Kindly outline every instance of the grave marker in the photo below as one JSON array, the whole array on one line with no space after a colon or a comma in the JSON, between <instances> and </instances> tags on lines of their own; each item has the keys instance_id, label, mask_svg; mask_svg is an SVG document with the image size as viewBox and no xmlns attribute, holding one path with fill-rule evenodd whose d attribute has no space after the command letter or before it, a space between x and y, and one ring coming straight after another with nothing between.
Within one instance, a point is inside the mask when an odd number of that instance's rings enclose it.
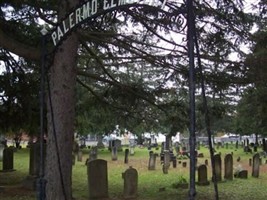
<instances>
[{"instance_id":1,"label":"grave marker","mask_svg":"<svg viewBox=\"0 0 267 200\"><path fill-rule=\"evenodd\" d=\"M4 149L3 152L3 165L2 168L3 166L2 170L3 168L2 172L15 171L14 168L14 152L13 148L9 147L8 147Z\"/></svg>"},{"instance_id":2,"label":"grave marker","mask_svg":"<svg viewBox=\"0 0 267 200\"><path fill-rule=\"evenodd\" d=\"M116 161L118 159L117 154L117 147L115 146L113 147L112 148L112 161Z\"/></svg>"},{"instance_id":3,"label":"grave marker","mask_svg":"<svg viewBox=\"0 0 267 200\"><path fill-rule=\"evenodd\" d=\"M79 150L77 154L77 160L78 162L82 162L83 156L83 152Z\"/></svg>"},{"instance_id":4,"label":"grave marker","mask_svg":"<svg viewBox=\"0 0 267 200\"><path fill-rule=\"evenodd\" d=\"M150 151L149 154L149 161L148 170L155 170L156 168L156 157L159 155L157 153L153 153L153 151Z\"/></svg>"},{"instance_id":5,"label":"grave marker","mask_svg":"<svg viewBox=\"0 0 267 200\"><path fill-rule=\"evenodd\" d=\"M130 199L135 198L137 197L138 183L138 174L137 170L131 167L130 168L126 170L123 174L124 184L123 197L126 199Z\"/></svg>"},{"instance_id":6,"label":"grave marker","mask_svg":"<svg viewBox=\"0 0 267 200\"><path fill-rule=\"evenodd\" d=\"M124 163L127 164L128 162L129 153L129 149L125 149L125 154Z\"/></svg>"},{"instance_id":7,"label":"grave marker","mask_svg":"<svg viewBox=\"0 0 267 200\"><path fill-rule=\"evenodd\" d=\"M101 159L97 159L95 160L89 161L87 166L88 184L89 195L89 199L95 199L108 198L108 178L107 161Z\"/></svg>"},{"instance_id":8,"label":"grave marker","mask_svg":"<svg viewBox=\"0 0 267 200\"><path fill-rule=\"evenodd\" d=\"M168 173L168 170L170 166L170 153L167 149L164 153L163 167L162 165L163 169L163 173L166 174Z\"/></svg>"},{"instance_id":9,"label":"grave marker","mask_svg":"<svg viewBox=\"0 0 267 200\"><path fill-rule=\"evenodd\" d=\"M253 157L252 170L252 176L257 178L259 177L260 163L260 156L257 152Z\"/></svg>"},{"instance_id":10,"label":"grave marker","mask_svg":"<svg viewBox=\"0 0 267 200\"><path fill-rule=\"evenodd\" d=\"M207 185L209 185L208 177L207 172L207 166L205 165L200 165L198 168L198 180L197 184L202 186Z\"/></svg>"},{"instance_id":11,"label":"grave marker","mask_svg":"<svg viewBox=\"0 0 267 200\"><path fill-rule=\"evenodd\" d=\"M97 150L98 148L94 146L95 147L92 147L89 153L89 161L91 161L97 159Z\"/></svg>"},{"instance_id":12,"label":"grave marker","mask_svg":"<svg viewBox=\"0 0 267 200\"><path fill-rule=\"evenodd\" d=\"M227 180L233 180L233 159L232 154L227 154L224 159L225 169L224 167L225 173L224 178Z\"/></svg>"},{"instance_id":13,"label":"grave marker","mask_svg":"<svg viewBox=\"0 0 267 200\"><path fill-rule=\"evenodd\" d=\"M220 154L215 154L217 155L214 155L215 171L216 177L216 181L221 181L222 179L222 175L221 171L222 169L221 158ZM215 181L215 177L212 177L212 180Z\"/></svg>"}]
</instances>

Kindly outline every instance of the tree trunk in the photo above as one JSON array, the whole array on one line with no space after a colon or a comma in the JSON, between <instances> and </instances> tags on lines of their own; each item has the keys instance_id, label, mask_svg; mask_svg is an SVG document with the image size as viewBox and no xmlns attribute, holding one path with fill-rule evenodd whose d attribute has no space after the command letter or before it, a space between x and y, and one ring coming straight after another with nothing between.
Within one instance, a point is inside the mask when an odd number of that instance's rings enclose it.
<instances>
[{"instance_id":1,"label":"tree trunk","mask_svg":"<svg viewBox=\"0 0 267 200\"><path fill-rule=\"evenodd\" d=\"M50 75L49 79L51 99L51 106L50 104L50 100L48 100L48 132L47 151L45 175L47 180L46 191L46 196L47 200L72 200L72 150L74 138L75 105L75 95L76 75L77 59L78 39L76 34L72 33L56 50L52 66L50 68ZM79 1L75 1L67 2L69 1L61 1L59 13L59 20Z\"/></svg>"},{"instance_id":2,"label":"tree trunk","mask_svg":"<svg viewBox=\"0 0 267 200\"><path fill-rule=\"evenodd\" d=\"M46 193L48 200L70 200L72 197L71 179L72 173L72 149L74 137L75 103L75 93L77 57L78 40L76 35L74 34L68 37L58 49L55 55L53 64L50 70L50 86L52 107L51 108L48 102L48 132L46 170L46 178L47 182Z\"/></svg>"}]
</instances>

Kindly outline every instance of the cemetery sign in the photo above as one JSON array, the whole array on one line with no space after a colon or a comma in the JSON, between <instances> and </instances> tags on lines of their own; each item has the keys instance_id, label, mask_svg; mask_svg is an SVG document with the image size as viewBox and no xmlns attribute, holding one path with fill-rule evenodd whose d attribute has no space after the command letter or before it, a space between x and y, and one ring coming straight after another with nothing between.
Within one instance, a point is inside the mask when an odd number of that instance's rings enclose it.
<instances>
[{"instance_id":1,"label":"cemetery sign","mask_svg":"<svg viewBox=\"0 0 267 200\"><path fill-rule=\"evenodd\" d=\"M56 26L51 35L51 37L54 46L57 46L60 41L61 41L63 37L77 26L85 21L90 19L91 18L112 10L118 8L125 6L142 5L150 6L160 8L158 9L163 9L165 5L167 0L100 0L102 1L96 0L90 0L86 1L77 7L71 12Z\"/></svg>"}]
</instances>

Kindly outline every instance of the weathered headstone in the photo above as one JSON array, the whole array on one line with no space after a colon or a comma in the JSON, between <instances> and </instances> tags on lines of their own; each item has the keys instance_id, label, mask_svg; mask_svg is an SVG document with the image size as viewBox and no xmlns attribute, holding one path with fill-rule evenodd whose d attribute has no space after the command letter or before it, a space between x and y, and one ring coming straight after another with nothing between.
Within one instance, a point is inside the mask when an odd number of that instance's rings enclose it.
<instances>
[{"instance_id":1,"label":"weathered headstone","mask_svg":"<svg viewBox=\"0 0 267 200\"><path fill-rule=\"evenodd\" d=\"M117 139L113 139L115 140L110 140L109 143L109 147L108 148L111 152L112 150L113 149L111 148L116 147L117 151L122 151L122 149L121 140Z\"/></svg>"},{"instance_id":2,"label":"weathered headstone","mask_svg":"<svg viewBox=\"0 0 267 200\"><path fill-rule=\"evenodd\" d=\"M128 162L129 153L129 149L125 149L125 154L124 163L127 164Z\"/></svg>"},{"instance_id":3,"label":"weathered headstone","mask_svg":"<svg viewBox=\"0 0 267 200\"><path fill-rule=\"evenodd\" d=\"M152 152L154 151L150 151L149 154L149 159L148 170L155 170L156 168L156 158L158 154L154 153Z\"/></svg>"},{"instance_id":4,"label":"weathered headstone","mask_svg":"<svg viewBox=\"0 0 267 200\"><path fill-rule=\"evenodd\" d=\"M32 190L36 190L37 186L37 182L40 176L40 154L41 153L40 151L41 149L40 142L36 142L36 143L31 142L28 147L29 149L30 147L29 170L29 175L23 180L22 184L23 188L29 189ZM43 157L43 162L45 162L46 149L46 145L44 143L43 148L43 153L44 159ZM44 165L46 164L44 163L43 163Z\"/></svg>"},{"instance_id":5,"label":"weathered headstone","mask_svg":"<svg viewBox=\"0 0 267 200\"><path fill-rule=\"evenodd\" d=\"M105 148L104 144L102 140L102 136L98 135L97 138L97 143L96 147L99 149L101 149Z\"/></svg>"},{"instance_id":6,"label":"weathered headstone","mask_svg":"<svg viewBox=\"0 0 267 200\"><path fill-rule=\"evenodd\" d=\"M95 146L91 148L89 152L89 160L87 161L91 161L97 159L97 152L98 148Z\"/></svg>"},{"instance_id":7,"label":"weathered headstone","mask_svg":"<svg viewBox=\"0 0 267 200\"><path fill-rule=\"evenodd\" d=\"M177 166L177 160L176 156L174 156L170 159L172 160L173 168L176 168Z\"/></svg>"},{"instance_id":8,"label":"weathered headstone","mask_svg":"<svg viewBox=\"0 0 267 200\"><path fill-rule=\"evenodd\" d=\"M114 145L116 148L118 152L122 151L122 145L121 142L122 144L121 140L117 139L116 138Z\"/></svg>"},{"instance_id":9,"label":"weathered headstone","mask_svg":"<svg viewBox=\"0 0 267 200\"><path fill-rule=\"evenodd\" d=\"M236 141L235 147L237 150L239 146L238 141Z\"/></svg>"},{"instance_id":10,"label":"weathered headstone","mask_svg":"<svg viewBox=\"0 0 267 200\"><path fill-rule=\"evenodd\" d=\"M39 142L37 143L32 143L30 146L30 150L29 167L29 175L32 176L37 176L39 175L39 171L40 165L39 167L40 159L40 144Z\"/></svg>"},{"instance_id":11,"label":"weathered headstone","mask_svg":"<svg viewBox=\"0 0 267 200\"><path fill-rule=\"evenodd\" d=\"M221 170L222 172L222 168L221 164L222 166L221 158L220 154L217 154L215 155L214 156L215 171L216 179L217 181L221 181L222 179L222 175ZM212 180L215 181L215 177L212 177Z\"/></svg>"},{"instance_id":12,"label":"weathered headstone","mask_svg":"<svg viewBox=\"0 0 267 200\"><path fill-rule=\"evenodd\" d=\"M3 169L2 167L3 170L1 171L5 172L10 171L14 171L14 153L13 148L9 147L8 147L4 149L3 152L3 167L2 165Z\"/></svg>"},{"instance_id":13,"label":"weathered headstone","mask_svg":"<svg viewBox=\"0 0 267 200\"><path fill-rule=\"evenodd\" d=\"M89 199L95 199L108 198L108 178L107 161L101 159L97 159L95 160L89 161L87 165L88 184L89 194Z\"/></svg>"},{"instance_id":14,"label":"weathered headstone","mask_svg":"<svg viewBox=\"0 0 267 200\"><path fill-rule=\"evenodd\" d=\"M163 173L166 174L168 173L168 170L170 166L170 152L169 151L165 151L164 154L164 161L162 166L163 168Z\"/></svg>"},{"instance_id":15,"label":"weathered headstone","mask_svg":"<svg viewBox=\"0 0 267 200\"><path fill-rule=\"evenodd\" d=\"M135 148L134 147L130 147L130 154L132 157L135 153Z\"/></svg>"},{"instance_id":16,"label":"weathered headstone","mask_svg":"<svg viewBox=\"0 0 267 200\"><path fill-rule=\"evenodd\" d=\"M205 165L200 165L198 168L198 180L197 184L202 186L205 185L209 185L208 177L207 172L207 166Z\"/></svg>"},{"instance_id":17,"label":"weathered headstone","mask_svg":"<svg viewBox=\"0 0 267 200\"><path fill-rule=\"evenodd\" d=\"M227 154L224 159L224 163L225 167L224 166L225 173L224 178L227 180L233 180L233 159L232 154Z\"/></svg>"},{"instance_id":18,"label":"weathered headstone","mask_svg":"<svg viewBox=\"0 0 267 200\"><path fill-rule=\"evenodd\" d=\"M177 156L180 152L180 146L178 142L176 142L175 145L175 150Z\"/></svg>"},{"instance_id":19,"label":"weathered headstone","mask_svg":"<svg viewBox=\"0 0 267 200\"><path fill-rule=\"evenodd\" d=\"M246 170L242 170L238 172L235 177L238 178L247 179L248 177L248 171Z\"/></svg>"},{"instance_id":20,"label":"weathered headstone","mask_svg":"<svg viewBox=\"0 0 267 200\"><path fill-rule=\"evenodd\" d=\"M124 184L123 197L126 199L132 199L137 197L138 192L138 174L137 170L131 167L130 168L126 170L123 174Z\"/></svg>"},{"instance_id":21,"label":"weathered headstone","mask_svg":"<svg viewBox=\"0 0 267 200\"><path fill-rule=\"evenodd\" d=\"M135 148L136 142L135 144L135 139L129 139L129 142L130 154L132 157L135 153Z\"/></svg>"},{"instance_id":22,"label":"weathered headstone","mask_svg":"<svg viewBox=\"0 0 267 200\"><path fill-rule=\"evenodd\" d=\"M259 177L260 163L260 156L257 152L253 157L252 172L252 176L257 178Z\"/></svg>"},{"instance_id":23,"label":"weathered headstone","mask_svg":"<svg viewBox=\"0 0 267 200\"><path fill-rule=\"evenodd\" d=\"M112 148L112 161L116 161L118 159L117 152L117 147L115 146L113 147Z\"/></svg>"},{"instance_id":24,"label":"weathered headstone","mask_svg":"<svg viewBox=\"0 0 267 200\"><path fill-rule=\"evenodd\" d=\"M77 160L78 162L82 162L83 158L83 152L79 150L77 154Z\"/></svg>"}]
</instances>

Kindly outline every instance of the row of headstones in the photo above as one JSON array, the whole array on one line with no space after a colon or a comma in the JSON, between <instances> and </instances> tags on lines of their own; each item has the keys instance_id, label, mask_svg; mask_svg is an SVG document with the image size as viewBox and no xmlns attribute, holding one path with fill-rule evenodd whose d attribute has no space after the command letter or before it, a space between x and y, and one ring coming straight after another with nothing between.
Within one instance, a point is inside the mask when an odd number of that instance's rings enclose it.
<instances>
[{"instance_id":1,"label":"row of headstones","mask_svg":"<svg viewBox=\"0 0 267 200\"><path fill-rule=\"evenodd\" d=\"M23 186L24 186L31 189L35 189L36 187L36 181L39 175L39 171L40 167L39 165L40 161L40 143L32 143L30 146L29 166L29 174L23 182ZM2 152L2 168L1 172L6 172L15 171L14 166L14 147L5 147ZM46 149L44 145L44 147L44 152Z\"/></svg>"},{"instance_id":2,"label":"row of headstones","mask_svg":"<svg viewBox=\"0 0 267 200\"><path fill-rule=\"evenodd\" d=\"M89 157L86 161L86 164L90 161L97 159L98 150L97 146L93 147L92 147L89 152ZM135 152L133 147L130 147L130 149L125 149L124 163L127 164L129 161L129 155L133 156ZM112 161L114 161L118 160L118 154L117 147L112 147L111 150L111 157ZM77 155L77 159L78 161L82 161L83 154L82 151L78 151ZM75 154L73 154L73 164L75 164L75 158L76 158Z\"/></svg>"},{"instance_id":3,"label":"row of headstones","mask_svg":"<svg viewBox=\"0 0 267 200\"><path fill-rule=\"evenodd\" d=\"M89 199L97 199L108 198L108 179L107 160L97 159L95 160L89 161L87 164L88 186L89 194ZM138 174L137 170L131 167L121 174L124 181L123 196L123 197L128 199L131 198L136 198L137 196L138 182Z\"/></svg>"},{"instance_id":4,"label":"row of headstones","mask_svg":"<svg viewBox=\"0 0 267 200\"><path fill-rule=\"evenodd\" d=\"M233 180L234 175L233 168L233 158L232 154L227 154L224 159L224 163L225 167L224 168L225 172L224 177L227 180ZM214 154L215 173L215 177L212 177L212 180L221 181L222 181L222 163L220 154L216 154L215 156ZM207 165L202 165L198 166L198 183L201 185L206 185L209 183L207 175ZM252 163L252 176L255 177L259 177L260 161L260 156L258 153L253 156ZM235 177L240 178L247 178L247 174L248 174L247 170L240 170L236 175L235 173Z\"/></svg>"},{"instance_id":5,"label":"row of headstones","mask_svg":"<svg viewBox=\"0 0 267 200\"><path fill-rule=\"evenodd\" d=\"M89 199L106 198L108 197L107 161L98 159L88 162L88 179ZM134 198L137 196L138 174L136 169L130 167L121 175L124 180L124 189L123 193L125 198ZM232 154L227 154L225 157L225 174L224 178L228 180L233 180L233 159ZM208 185L209 183L207 176L207 165L200 165L198 168L198 185ZM222 181L221 174L221 158L219 154L214 156L215 166L215 175L212 179L218 181ZM256 168L259 167L258 162L259 155L257 154L253 156L253 168L252 176L258 177ZM94 180L98 180L97 182Z\"/></svg>"},{"instance_id":6,"label":"row of headstones","mask_svg":"<svg viewBox=\"0 0 267 200\"><path fill-rule=\"evenodd\" d=\"M98 159L87 162L88 180L89 198L91 199L100 198L104 198L108 197L108 186L107 161ZM137 188L138 174L136 169L130 167L130 168L126 170L123 174L124 183L124 187L123 194L125 198L135 198L137 195ZM37 153L38 151L39 145L32 145L30 153L30 176L38 176L38 157ZM9 171L13 170L13 153L14 153L12 148L5 148L3 151L3 171ZM34 180L31 185L35 184Z\"/></svg>"},{"instance_id":7,"label":"row of headstones","mask_svg":"<svg viewBox=\"0 0 267 200\"><path fill-rule=\"evenodd\" d=\"M161 161L163 173L166 174L168 173L168 170L172 162L173 169L177 167L177 161L176 156L172 153L174 152L166 150L160 154L160 161ZM150 150L149 155L148 170L155 170L156 168L156 159L159 155L158 153L153 153L155 152L151 151Z\"/></svg>"}]
</instances>

